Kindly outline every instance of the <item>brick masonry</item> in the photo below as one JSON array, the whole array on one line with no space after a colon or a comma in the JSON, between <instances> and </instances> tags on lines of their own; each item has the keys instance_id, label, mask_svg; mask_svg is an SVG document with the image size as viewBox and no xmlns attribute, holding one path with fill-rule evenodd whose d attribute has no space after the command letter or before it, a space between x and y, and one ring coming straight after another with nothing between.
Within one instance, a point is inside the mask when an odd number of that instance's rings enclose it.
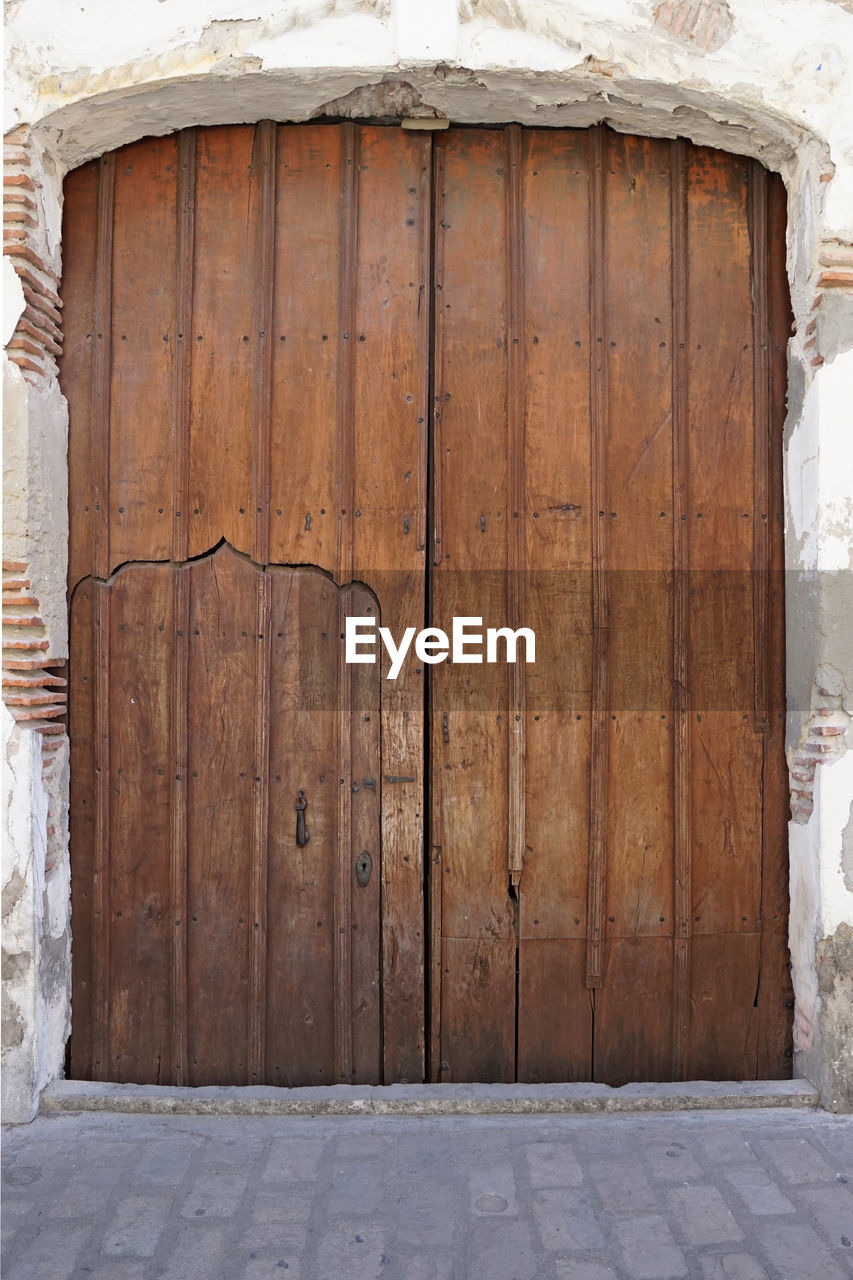
<instances>
[{"instance_id":1,"label":"brick masonry","mask_svg":"<svg viewBox=\"0 0 853 1280\"><path fill-rule=\"evenodd\" d=\"M9 357L22 371L27 381L38 386L57 378L56 358L62 353L61 309L63 304L58 295L59 276L45 260L43 222L38 185L34 175L38 167L33 164L32 147L26 128L20 127L4 136L3 251L10 259L21 282L26 305L6 350Z\"/></svg>"},{"instance_id":2,"label":"brick masonry","mask_svg":"<svg viewBox=\"0 0 853 1280\"><path fill-rule=\"evenodd\" d=\"M52 797L57 793L58 775L63 766L66 740L67 682L61 668L52 668L45 663L49 642L39 610L39 601L32 593L26 562L5 560L2 569L2 623L3 629L2 678L3 700L16 722L35 731L41 739L42 779L48 799L46 872L52 871L63 856L63 834L53 809Z\"/></svg>"}]
</instances>

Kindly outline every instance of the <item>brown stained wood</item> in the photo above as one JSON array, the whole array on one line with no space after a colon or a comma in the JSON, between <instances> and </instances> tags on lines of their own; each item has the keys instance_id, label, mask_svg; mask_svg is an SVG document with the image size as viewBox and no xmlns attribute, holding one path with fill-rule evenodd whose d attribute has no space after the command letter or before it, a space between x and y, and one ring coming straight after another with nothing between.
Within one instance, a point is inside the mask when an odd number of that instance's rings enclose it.
<instances>
[{"instance_id":1,"label":"brown stained wood","mask_svg":"<svg viewBox=\"0 0 853 1280\"><path fill-rule=\"evenodd\" d=\"M253 812L253 711L256 683L256 570L228 547L191 566L187 820L187 1008L188 1032L187 1085L250 1082L249 981L253 929L251 887Z\"/></svg>"},{"instance_id":2,"label":"brown stained wood","mask_svg":"<svg viewBox=\"0 0 853 1280\"><path fill-rule=\"evenodd\" d=\"M749 162L701 148L691 148L687 164L689 412L690 570L690 616L687 659L691 697L690 799L692 864L691 935L755 931L760 909L762 739L754 733L754 638L752 574L754 550L754 370L751 269L748 220Z\"/></svg>"},{"instance_id":3,"label":"brown stained wood","mask_svg":"<svg viewBox=\"0 0 853 1280\"><path fill-rule=\"evenodd\" d=\"M761 939L757 933L721 934L694 935L691 941L690 1031L685 1061L685 1074L687 1079L755 1079L760 1010L755 1005L759 998ZM722 1022L726 1026L725 1036L718 1033Z\"/></svg>"},{"instance_id":4,"label":"brown stained wood","mask_svg":"<svg viewBox=\"0 0 853 1280\"><path fill-rule=\"evenodd\" d=\"M266 999L268 907L269 779L271 624L271 579L268 573L255 573L256 607L254 626L256 649L254 697L252 701L254 748L252 769L253 793L251 868L251 908L252 922L249 1003L250 1080L259 1083L264 1079L266 1023Z\"/></svg>"},{"instance_id":5,"label":"brown stained wood","mask_svg":"<svg viewBox=\"0 0 853 1280\"><path fill-rule=\"evenodd\" d=\"M171 616L162 623L175 637L172 667L171 748L168 772L171 782L170 912L171 936L171 1016L172 1083L178 1086L184 1085L187 1065L187 920L188 913L187 884L188 692L188 674L190 623L190 569L183 568L172 574L173 607Z\"/></svg>"},{"instance_id":6,"label":"brown stained wood","mask_svg":"<svg viewBox=\"0 0 853 1280\"><path fill-rule=\"evenodd\" d=\"M674 1079L683 1079L689 1014L691 861L690 768L691 728L687 649L689 629L689 533L691 510L689 484L689 439L687 285L687 198L684 142L676 138L671 148L672 332L672 455L673 605L672 612L673 676L673 829L674 851L673 878L674 907L673 1044L672 1074Z\"/></svg>"},{"instance_id":7,"label":"brown stained wood","mask_svg":"<svg viewBox=\"0 0 853 1280\"><path fill-rule=\"evenodd\" d=\"M195 199L197 132L194 128L179 133L177 142L176 251L176 266L171 341L173 355L172 406L172 496L170 516L172 528L171 558L176 561L184 560L188 553L188 520L184 517L189 507L189 454L191 411L191 362L192 354ZM165 515L167 508L161 502L156 510ZM180 510L181 517L174 516Z\"/></svg>"},{"instance_id":8,"label":"brown stained wood","mask_svg":"<svg viewBox=\"0 0 853 1280\"><path fill-rule=\"evenodd\" d=\"M110 324L112 357L108 394L109 418L109 552L106 572L135 559L159 560L171 557L172 532L169 508L172 500L175 440L185 446L184 434L175 430L175 363L180 364L190 335L174 331L179 224L175 214L179 180L178 147L175 136L139 142L127 148L115 169L113 212L111 296L105 324ZM158 271L151 273L150 246L156 246Z\"/></svg>"},{"instance_id":9,"label":"brown stained wood","mask_svg":"<svg viewBox=\"0 0 853 1280\"><path fill-rule=\"evenodd\" d=\"M382 779L379 665L358 664L349 668L351 717L350 728L350 770L347 788L350 806L350 831L349 858L351 941L351 1064L349 1082L353 1083L383 1083L381 1023L381 978L383 854L381 825ZM376 598L364 588L355 587L340 594L342 612L359 616L376 615ZM365 853L370 860L370 872L366 885L359 882L356 870L357 860Z\"/></svg>"},{"instance_id":10,"label":"brown stained wood","mask_svg":"<svg viewBox=\"0 0 853 1280\"><path fill-rule=\"evenodd\" d=\"M256 125L249 190L249 212L255 270L256 330L259 352L255 360L252 390L253 432L253 479L254 517L253 559L259 564L269 561L270 535L270 459L272 368L275 339L273 334L275 237L276 233L276 143L277 125L268 119Z\"/></svg>"},{"instance_id":11,"label":"brown stained wood","mask_svg":"<svg viewBox=\"0 0 853 1280\"><path fill-rule=\"evenodd\" d=\"M110 1061L110 939L110 874L109 855L111 830L110 721L111 626L109 589L104 583L96 583L93 594L94 616L94 723L93 727L94 791L92 798L96 815L94 834L95 843L92 882L93 921L91 942L92 948L93 1053L92 1074L94 1079L109 1079Z\"/></svg>"},{"instance_id":12,"label":"brown stained wood","mask_svg":"<svg viewBox=\"0 0 853 1280\"><path fill-rule=\"evenodd\" d=\"M353 568L354 485L354 423L355 301L360 153L360 132L351 122L342 126L340 185L340 222L338 266L338 302L339 314L336 391L335 482L335 546L334 571L339 584L350 579Z\"/></svg>"},{"instance_id":13,"label":"brown stained wood","mask_svg":"<svg viewBox=\"0 0 853 1280\"><path fill-rule=\"evenodd\" d=\"M752 518L753 524L752 604L754 640L753 664L754 674L754 727L757 732L767 732L770 727L768 698L769 628L770 503L769 480L771 429L770 406L771 359L768 304L768 172L754 161L750 164L749 221L752 249L753 359L753 424L754 453Z\"/></svg>"},{"instance_id":14,"label":"brown stained wood","mask_svg":"<svg viewBox=\"0 0 853 1280\"><path fill-rule=\"evenodd\" d=\"M514 936L501 937L494 934L477 938L443 937L441 1003L442 1025L438 1080L445 1083L475 1080L494 1083L513 1080L515 1076L515 961L516 945Z\"/></svg>"},{"instance_id":15,"label":"brown stained wood","mask_svg":"<svg viewBox=\"0 0 853 1280\"><path fill-rule=\"evenodd\" d=\"M614 134L609 139L603 187L603 297L607 370L606 429L602 445L606 500L595 512L602 542L606 542L607 612L606 690L607 752L607 810L603 818L606 853L605 917L607 934L615 937L672 936L672 600L672 364L670 203L671 187L669 143ZM609 997L607 977L596 1001L597 1012Z\"/></svg>"},{"instance_id":16,"label":"brown stained wood","mask_svg":"<svg viewBox=\"0 0 853 1280\"><path fill-rule=\"evenodd\" d=\"M333 917L340 780L336 747L337 717L335 698L338 657L338 593L328 578L318 572L275 568L268 571L272 581L268 881L269 886L266 1003L266 1082L280 1085L335 1084L334 935ZM305 825L309 840L302 848L296 844L297 804L300 790L306 803Z\"/></svg>"},{"instance_id":17,"label":"brown stained wood","mask_svg":"<svg viewBox=\"0 0 853 1280\"><path fill-rule=\"evenodd\" d=\"M617 1087L632 1080L670 1080L672 1064L672 1020L673 944L671 939L646 937L620 938L608 937L605 950L606 981L603 990L595 991L595 1036L592 1079Z\"/></svg>"},{"instance_id":18,"label":"brown stained wood","mask_svg":"<svg viewBox=\"0 0 853 1280\"><path fill-rule=\"evenodd\" d=\"M279 128L276 152L276 249L274 271L270 457L270 558L273 563L314 564L331 571L335 566L336 540L335 465L339 330L341 323L338 294L341 217L339 212L343 133L335 127L310 125Z\"/></svg>"},{"instance_id":19,"label":"brown stained wood","mask_svg":"<svg viewBox=\"0 0 853 1280\"><path fill-rule=\"evenodd\" d=\"M93 476L93 573L104 579L110 572L110 428L111 418L110 387L112 360L112 311L115 156L111 153L103 156L99 162L96 233L96 258L94 266L93 341L94 351L91 368L91 452Z\"/></svg>"},{"instance_id":20,"label":"brown stained wood","mask_svg":"<svg viewBox=\"0 0 853 1280\"><path fill-rule=\"evenodd\" d=\"M73 299L73 304L65 307L63 317L64 335L63 354L59 361L60 375L69 398L68 484L69 488L69 554L68 581L69 595L80 580L93 572L94 478L91 435L94 344L94 295L92 286L97 252L97 202L100 166L94 161L70 173L66 179L63 218L63 299Z\"/></svg>"},{"instance_id":21,"label":"brown stained wood","mask_svg":"<svg viewBox=\"0 0 853 1280\"><path fill-rule=\"evenodd\" d=\"M525 334L526 354L525 412L526 560L525 621L536 634L536 665L527 667L526 802L528 856L519 892L519 1074L538 1069L523 1026L539 1029L543 1061L563 1061L567 1042L586 1053L588 1072L591 1035L585 1039L551 1012L552 1002L575 1001L570 971L549 985L535 985L539 961L526 962L527 939L585 939L586 927L589 808L589 719L591 664L590 566L589 279L588 213L589 177L587 137L583 132L524 131ZM561 944L534 954L558 958L572 953ZM582 978L580 990L588 1017L590 1007Z\"/></svg>"},{"instance_id":22,"label":"brown stained wood","mask_svg":"<svg viewBox=\"0 0 853 1280\"><path fill-rule=\"evenodd\" d=\"M98 958L94 938L94 875L98 817L96 802L95 752L97 684L95 615L97 586L89 580L80 584L71 599L69 643L74 659L69 671L69 731L71 740L70 799L71 916L74 944L72 950L72 986L75 1002L70 1041L70 1068L75 1079L91 1079L93 1074L94 990L94 976Z\"/></svg>"},{"instance_id":23,"label":"brown stained wood","mask_svg":"<svg viewBox=\"0 0 853 1280\"><path fill-rule=\"evenodd\" d=\"M593 1034L593 994L585 987L585 943L582 939L547 938L527 939L520 948L519 961L518 1062L517 1077L520 1082L585 1081L590 1079Z\"/></svg>"},{"instance_id":24,"label":"brown stained wood","mask_svg":"<svg viewBox=\"0 0 853 1280\"><path fill-rule=\"evenodd\" d=\"M503 625L507 615L508 494L507 373L506 149L502 135L488 131L457 131L444 136L444 180L436 196L435 229L443 271L434 291L442 316L435 335L436 361L434 451L437 490L441 491L441 566L433 575L431 624L450 631L453 616L482 616L484 626ZM464 1079L463 1070L477 1070L477 1079L509 1079L514 1075L515 905L509 895L507 852L508 737L511 730L508 670L504 664L444 665L432 667L432 843L441 845L442 990L431 990L431 1000L441 1000L441 1031L437 1078L449 1078L440 1063L451 1060L451 1079Z\"/></svg>"},{"instance_id":25,"label":"brown stained wood","mask_svg":"<svg viewBox=\"0 0 853 1280\"><path fill-rule=\"evenodd\" d=\"M525 526L527 513L525 503L525 365L524 226L522 202L523 164L520 127L512 124L506 131L506 162L508 179L506 185L508 340L507 377L508 520L507 623L513 631L525 624ZM510 885L517 890L525 863L526 837L526 664L518 660L512 666L509 679L509 703L507 860Z\"/></svg>"},{"instance_id":26,"label":"brown stained wood","mask_svg":"<svg viewBox=\"0 0 853 1280\"><path fill-rule=\"evenodd\" d=\"M764 737L762 790L763 798L761 915L761 979L758 992L759 1016L757 1079L791 1075L793 1058L792 1016L793 997L787 941L788 909L787 809L789 780L785 750L785 580L783 526L782 435L786 412L786 347L792 316L785 269L786 190L780 178L774 174L768 182L767 201L768 292L770 393L768 443L768 514L770 553L768 605L768 705L771 729Z\"/></svg>"},{"instance_id":27,"label":"brown stained wood","mask_svg":"<svg viewBox=\"0 0 853 1280\"><path fill-rule=\"evenodd\" d=\"M456 129L436 138L373 126L264 124L192 131L126 148L69 176L65 212L67 343L61 371L70 406L71 689L75 951L72 1071L188 1083L262 1080L282 1084L423 1079L426 1034L435 1079L664 1078L697 1071L790 1074L781 457L788 305L784 268L785 188L749 161L689 145L587 131ZM346 668L340 637L348 614L372 608L396 636L425 622L427 554L434 560L429 622L449 630L455 614L536 630L536 666L425 666L410 654L398 681L387 681L388 664ZM309 843L295 845L298 791L306 793ZM137 826L146 833L146 862L116 832ZM366 887L354 875L362 847L374 861ZM431 736L425 747L424 681L429 679ZM97 612L112 615L112 633L98 639ZM156 932L168 897L169 942ZM422 801L430 769L429 831Z\"/></svg>"},{"instance_id":28,"label":"brown stained wood","mask_svg":"<svg viewBox=\"0 0 853 1280\"><path fill-rule=\"evenodd\" d=\"M250 183L255 129L246 126L199 130L196 163L196 200L194 220L194 270L189 477L190 507L174 514L175 520L188 522L188 555L195 557L213 549L223 537L237 550L251 553L255 526L252 486L254 454L253 409L254 369L260 354L255 293L255 274L248 231L250 207Z\"/></svg>"},{"instance_id":29,"label":"brown stained wood","mask_svg":"<svg viewBox=\"0 0 853 1280\"><path fill-rule=\"evenodd\" d=\"M338 787L336 846L333 877L334 975L333 1000L335 1023L335 1076L339 1083L350 1083L353 1069L352 1044L353 991L352 986L352 904L353 881L352 816L350 788L352 784L352 725L353 709L351 672L345 660L344 646L339 641L335 701L338 718L336 732ZM338 600L337 633L339 638L344 633L348 593L343 593Z\"/></svg>"},{"instance_id":30,"label":"brown stained wood","mask_svg":"<svg viewBox=\"0 0 853 1280\"><path fill-rule=\"evenodd\" d=\"M107 864L109 929L108 955L109 1057L102 1065L102 1078L122 1082L172 1084L171 962L173 933L171 856L172 838L172 767L171 712L175 650L164 638L173 625L174 596L170 566L134 566L121 572L101 591L109 600L110 629L109 786L110 795L109 840L104 856Z\"/></svg>"},{"instance_id":31,"label":"brown stained wood","mask_svg":"<svg viewBox=\"0 0 853 1280\"><path fill-rule=\"evenodd\" d=\"M426 500L430 292L429 288L431 143L428 136L364 127L360 128L353 371L353 577L369 586L377 599L382 623L399 637L409 625L421 630L425 621ZM422 1080L424 1071L424 717L423 668L411 653L396 681L385 680L389 664L382 653L382 709L383 775L414 778L414 782L393 784L382 789L383 1072L386 1079Z\"/></svg>"},{"instance_id":32,"label":"brown stained wood","mask_svg":"<svg viewBox=\"0 0 853 1280\"><path fill-rule=\"evenodd\" d=\"M589 843L588 850L587 963L586 983L590 989L604 985L603 947L605 936L605 906L607 862L606 831L609 732L606 718L608 595L606 550L606 522L609 509L606 461L607 369L605 298L605 278L604 167L608 142L602 125L589 131L590 160L589 235L590 384L591 456L590 492L591 520L592 670L591 674Z\"/></svg>"}]
</instances>

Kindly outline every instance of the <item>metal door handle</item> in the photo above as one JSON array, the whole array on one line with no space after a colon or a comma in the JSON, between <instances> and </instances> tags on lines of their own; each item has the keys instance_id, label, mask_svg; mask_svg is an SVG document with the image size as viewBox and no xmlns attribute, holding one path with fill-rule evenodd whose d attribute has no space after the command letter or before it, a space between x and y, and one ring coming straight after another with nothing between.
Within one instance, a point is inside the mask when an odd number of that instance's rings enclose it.
<instances>
[{"instance_id":1,"label":"metal door handle","mask_svg":"<svg viewBox=\"0 0 853 1280\"><path fill-rule=\"evenodd\" d=\"M310 833L306 830L305 823L305 811L307 806L307 802L304 791L300 789L298 792L298 798L295 804L295 809L297 814L296 827L296 841L297 847L302 848L306 846L310 838Z\"/></svg>"}]
</instances>

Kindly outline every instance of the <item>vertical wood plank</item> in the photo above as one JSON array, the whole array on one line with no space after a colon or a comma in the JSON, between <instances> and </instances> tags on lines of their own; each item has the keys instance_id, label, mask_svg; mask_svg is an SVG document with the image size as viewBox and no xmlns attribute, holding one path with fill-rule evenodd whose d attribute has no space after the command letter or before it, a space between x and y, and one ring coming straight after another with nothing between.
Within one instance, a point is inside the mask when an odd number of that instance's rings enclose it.
<instances>
[{"instance_id":1,"label":"vertical wood plank","mask_svg":"<svg viewBox=\"0 0 853 1280\"><path fill-rule=\"evenodd\" d=\"M768 226L767 171L755 160L749 165L749 222L752 251L753 387L753 485L754 489L753 524L752 602L754 637L754 729L765 734L770 728L768 699L770 522L769 495L770 383L771 360L768 305Z\"/></svg>"},{"instance_id":2,"label":"vertical wood plank","mask_svg":"<svg viewBox=\"0 0 853 1280\"><path fill-rule=\"evenodd\" d=\"M444 385L443 357L445 310L439 303L444 275L444 237L441 226L444 199L447 134L442 134L434 140L432 159L431 221L432 270L427 293L430 316L430 383L426 404L429 425L428 444L428 524L426 608L426 624L431 626L434 616L435 570L442 564L442 486L443 466L435 451L441 412L438 389ZM428 672L425 686L429 699L425 743L425 765L430 774L425 798L430 807L426 814L428 862L428 919L427 923L428 965L426 992L427 1046L424 1077L433 1083L441 1080L442 978L442 945L443 859L441 807L435 803L435 795L440 786L433 763L438 749L438 718L442 715L436 699L436 673Z\"/></svg>"},{"instance_id":3,"label":"vertical wood plank","mask_svg":"<svg viewBox=\"0 0 853 1280\"><path fill-rule=\"evenodd\" d=\"M508 171L506 187L508 338L507 375L507 433L509 488L509 516L507 589L508 625L514 630L525 624L525 375L524 225L523 221L521 129L517 124L506 129L506 163ZM526 664L519 655L510 674L510 703L509 707L507 853L510 884L517 890L524 865L526 836L525 802L526 798Z\"/></svg>"},{"instance_id":4,"label":"vertical wood plank","mask_svg":"<svg viewBox=\"0 0 853 1280\"><path fill-rule=\"evenodd\" d=\"M240 125L199 130L197 143L194 229L195 254L191 372L192 385L189 469L189 507L173 513L176 521L188 521L188 555L198 556L212 549L224 537L237 551L252 553L256 512L253 503L254 430L253 389L259 350L255 273L252 252L250 205L256 189L252 186L254 127Z\"/></svg>"},{"instance_id":5,"label":"vertical wood plank","mask_svg":"<svg viewBox=\"0 0 853 1280\"><path fill-rule=\"evenodd\" d=\"M306 124L279 127L276 151L275 241L270 480L270 560L281 564L313 564L328 571L335 571L337 508L335 487L336 411L340 314L338 294L339 266L342 131L335 126Z\"/></svg>"},{"instance_id":6,"label":"vertical wood plank","mask_svg":"<svg viewBox=\"0 0 853 1280\"><path fill-rule=\"evenodd\" d=\"M690 777L690 703L687 661L687 634L689 610L689 527L690 505L689 482L689 421L687 329L687 204L684 140L675 139L671 145L672 319L672 372L673 612L673 712L675 719L673 742L674 873L673 1080L683 1080L687 1035L689 991L690 879L691 864Z\"/></svg>"},{"instance_id":7,"label":"vertical wood plank","mask_svg":"<svg viewBox=\"0 0 853 1280\"><path fill-rule=\"evenodd\" d=\"M592 1058L592 993L586 989L586 920L589 826L589 713L591 660L590 566L589 275L589 146L582 131L529 130L523 133L524 272L526 564L524 622L536 634L536 663L526 668L526 862L519 890L517 1079L525 1081L590 1079Z\"/></svg>"},{"instance_id":8,"label":"vertical wood plank","mask_svg":"<svg viewBox=\"0 0 853 1280\"><path fill-rule=\"evenodd\" d=\"M325 574L306 569L268 569L272 587L270 699L268 868L266 1022L266 1082L281 1086L336 1083L334 989L335 966L334 899L338 855L337 821L340 790L336 739L338 720L336 705L339 641L337 589ZM300 847L296 842L297 804L300 790L306 803L304 814L308 842Z\"/></svg>"},{"instance_id":9,"label":"vertical wood plank","mask_svg":"<svg viewBox=\"0 0 853 1280\"><path fill-rule=\"evenodd\" d=\"M351 122L342 126L339 260L338 294L339 320L336 396L336 441L335 454L336 538L335 569L338 583L346 581L352 573L354 476L354 427L355 295L358 230L358 201L359 131Z\"/></svg>"},{"instance_id":10,"label":"vertical wood plank","mask_svg":"<svg viewBox=\"0 0 853 1280\"><path fill-rule=\"evenodd\" d=\"M110 1054L104 1073L109 1080L147 1084L171 1084L173 1057L171 1007L172 963L171 857L173 748L171 703L174 685L172 632L173 570L168 564L125 566L103 589L110 597L110 649L109 786L109 932Z\"/></svg>"},{"instance_id":11,"label":"vertical wood plank","mask_svg":"<svg viewBox=\"0 0 853 1280\"><path fill-rule=\"evenodd\" d=\"M755 364L749 219L750 161L693 145L686 155L687 201L689 376L690 608L688 644L691 702L690 796L691 852L690 950L697 960L690 965L690 1010L684 1072L691 1079L710 1062L714 1071L735 1079L754 1074L756 1057L756 994L759 984L760 949L735 935L755 934L760 927L762 819L761 777L765 735L755 732L753 577L755 546ZM742 961L737 984L727 978L730 957L737 951ZM732 1036L709 1033L711 1026L731 1028Z\"/></svg>"},{"instance_id":12,"label":"vertical wood plank","mask_svg":"<svg viewBox=\"0 0 853 1280\"><path fill-rule=\"evenodd\" d=\"M351 894L351 960L352 1044L351 1083L383 1083L383 1049L381 1029L381 978L383 865L384 853L381 823L382 785L380 749L381 719L379 684L381 677L379 665L357 664L348 668L351 683L350 776L351 841L349 863ZM355 586L340 593L343 612L355 616L377 615L377 598L362 587ZM357 878L356 863L363 853L372 861L368 882L362 885Z\"/></svg>"},{"instance_id":13,"label":"vertical wood plank","mask_svg":"<svg viewBox=\"0 0 853 1280\"><path fill-rule=\"evenodd\" d=\"M768 676L767 690L770 730L764 737L762 785L761 947L758 995L759 1019L756 1078L790 1077L793 1067L792 1009L794 1004L788 944L788 806L789 782L785 746L785 574L783 488L783 432L786 414L787 370L786 350L792 317L786 269L787 192L779 175L767 177L767 282L770 383L767 437L769 463Z\"/></svg>"},{"instance_id":14,"label":"vertical wood plank","mask_svg":"<svg viewBox=\"0 0 853 1280\"><path fill-rule=\"evenodd\" d=\"M419 534L425 522L426 449L429 315L430 136L363 125L359 129L358 209L354 370L352 577L374 592L383 624L400 636L409 625L420 631L425 621L425 545ZM381 689L383 774L413 779L382 788L383 1071L387 1079L421 1080L424 1067L424 911L423 754L425 669L411 653L396 681L385 680L389 666L383 651Z\"/></svg>"},{"instance_id":15,"label":"vertical wood plank","mask_svg":"<svg viewBox=\"0 0 853 1280\"><path fill-rule=\"evenodd\" d=\"M590 198L589 202L590 286L590 329L592 340L590 355L591 455L592 622L593 632L591 705L589 869L587 919L588 940L586 981L589 988L602 987L604 979L603 948L605 933L607 781L608 777L607 660L608 597L605 514L608 506L606 456L607 406L607 369L605 291L604 168L607 144L603 125L590 130Z\"/></svg>"},{"instance_id":16,"label":"vertical wood plank","mask_svg":"<svg viewBox=\"0 0 853 1280\"><path fill-rule=\"evenodd\" d=\"M351 671L345 660L345 646L339 643L337 682L337 741L338 813L334 905L335 977L334 990L336 1079L342 1083L352 1083L352 819L350 788L352 781L351 755L352 717L352 684ZM347 594L341 593L338 600L338 634L344 634L347 603Z\"/></svg>"},{"instance_id":17,"label":"vertical wood plank","mask_svg":"<svg viewBox=\"0 0 853 1280\"><path fill-rule=\"evenodd\" d=\"M92 450L94 442L92 404L95 382L93 375L95 322L93 285L97 255L98 196L100 163L93 161L68 174L64 186L62 241L63 264L61 294L66 304L63 311L63 353L59 358L60 381L69 404L68 473L69 548L68 579L69 597L82 578L95 572L93 551L94 473Z\"/></svg>"},{"instance_id":18,"label":"vertical wood plank","mask_svg":"<svg viewBox=\"0 0 853 1280\"><path fill-rule=\"evenodd\" d=\"M353 569L354 437L355 292L358 226L359 131L352 123L343 126L344 139L341 157L341 214L338 294L339 298L338 369L336 412L335 491L336 495L336 572L338 584L350 578ZM350 802L352 687L343 644L339 648L337 682L338 812L334 907L335 951L335 1057L337 1081L350 1084L352 1071L351 898L352 886L351 853L351 806ZM344 596L338 602L338 633L345 633Z\"/></svg>"},{"instance_id":19,"label":"vertical wood plank","mask_svg":"<svg viewBox=\"0 0 853 1280\"><path fill-rule=\"evenodd\" d=\"M172 739L171 782L171 840L170 863L171 885L171 1005L172 1083L179 1087L187 1082L187 809L189 655L191 570L176 567L173 573L173 616L170 622L174 634L173 683L171 726Z\"/></svg>"},{"instance_id":20,"label":"vertical wood plank","mask_svg":"<svg viewBox=\"0 0 853 1280\"><path fill-rule=\"evenodd\" d=\"M257 351L253 371L253 472L254 524L253 557L257 564L265 564L269 560L270 538L270 459L273 355L274 345L273 323L274 311L276 212L276 149L277 125L267 119L255 127L250 194L255 269Z\"/></svg>"},{"instance_id":21,"label":"vertical wood plank","mask_svg":"<svg viewBox=\"0 0 853 1280\"><path fill-rule=\"evenodd\" d=\"M74 941L72 953L72 987L74 1003L70 1042L70 1065L72 1078L93 1079L96 974L98 962L96 943L94 889L99 814L97 802L96 743L98 726L97 689L97 585L90 580L80 582L71 599L69 647L73 660L69 666L69 729L71 746L70 799L71 916Z\"/></svg>"},{"instance_id":22,"label":"vertical wood plank","mask_svg":"<svg viewBox=\"0 0 853 1280\"><path fill-rule=\"evenodd\" d=\"M183 363L190 336L176 323L177 261L180 217L176 218L176 203L181 177L176 136L139 141L116 154L113 203L112 344L109 384L110 395L109 560L111 569L133 561L169 559L173 540L172 517L176 365ZM157 270L152 272L152 256L156 258Z\"/></svg>"},{"instance_id":23,"label":"vertical wood plank","mask_svg":"<svg viewBox=\"0 0 853 1280\"><path fill-rule=\"evenodd\" d=\"M431 624L450 632L454 616L482 616L484 628L507 619L508 526L513 524L509 495L507 423L508 300L507 295L507 145L502 133L484 130L450 130L444 143L444 179L436 193L436 236L444 240L439 254L442 278L436 278L436 361L434 455L441 506L441 564L433 571ZM507 812L510 689L505 664L455 665L445 662L432 670L432 845L441 845L441 990L431 990L431 1000L441 999L441 1043L432 1065L442 1080L514 1078L516 904L509 895Z\"/></svg>"},{"instance_id":24,"label":"vertical wood plank","mask_svg":"<svg viewBox=\"0 0 853 1280\"><path fill-rule=\"evenodd\" d=\"M94 755L96 820L93 877L93 924L92 935L93 957L93 1079L108 1079L110 1050L110 847L111 820L110 809L111 784L110 773L110 653L111 631L110 591L106 584L97 582L94 586L94 621L96 630Z\"/></svg>"},{"instance_id":25,"label":"vertical wood plank","mask_svg":"<svg viewBox=\"0 0 853 1280\"><path fill-rule=\"evenodd\" d=\"M177 225L177 257L174 318L173 323L174 365L173 388L172 531L172 559L177 562L185 560L188 554L189 506L189 465L190 453L192 328L197 131L189 128L178 135Z\"/></svg>"},{"instance_id":26,"label":"vertical wood plank","mask_svg":"<svg viewBox=\"0 0 853 1280\"><path fill-rule=\"evenodd\" d=\"M257 573L256 578L256 650L254 704L253 810L250 889L252 918L250 969L249 1063L250 1081L255 1084L264 1082L266 1021L268 862L269 810L269 773L271 618L271 580L268 573Z\"/></svg>"},{"instance_id":27,"label":"vertical wood plank","mask_svg":"<svg viewBox=\"0 0 853 1280\"><path fill-rule=\"evenodd\" d=\"M115 173L115 153L109 153L100 159L97 213L97 241L94 287L94 330L95 346L92 367L91 421L92 439L91 454L93 462L94 536L93 558L95 575L106 579L110 570L110 381L112 358L112 283Z\"/></svg>"},{"instance_id":28,"label":"vertical wood plank","mask_svg":"<svg viewBox=\"0 0 853 1280\"><path fill-rule=\"evenodd\" d=\"M249 1000L253 926L252 870L254 727L253 706L256 682L257 569L226 546L191 566L190 651L188 686L187 891L187 1000L188 1044L186 1084L248 1083L249 1079Z\"/></svg>"}]
</instances>

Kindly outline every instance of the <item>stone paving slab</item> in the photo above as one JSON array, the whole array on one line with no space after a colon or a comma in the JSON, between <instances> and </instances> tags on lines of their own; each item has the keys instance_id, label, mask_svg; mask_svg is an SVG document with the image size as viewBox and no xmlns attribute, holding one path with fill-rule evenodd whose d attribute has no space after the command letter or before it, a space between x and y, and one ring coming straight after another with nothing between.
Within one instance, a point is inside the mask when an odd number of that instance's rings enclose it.
<instances>
[{"instance_id":1,"label":"stone paving slab","mask_svg":"<svg viewBox=\"0 0 853 1280\"><path fill-rule=\"evenodd\" d=\"M851 1280L853 1268L853 1117L790 1108L627 1114L416 1116L212 1116L91 1113L42 1115L29 1126L5 1128L3 1155L3 1280L264 1280L649 1280Z\"/></svg>"}]
</instances>

